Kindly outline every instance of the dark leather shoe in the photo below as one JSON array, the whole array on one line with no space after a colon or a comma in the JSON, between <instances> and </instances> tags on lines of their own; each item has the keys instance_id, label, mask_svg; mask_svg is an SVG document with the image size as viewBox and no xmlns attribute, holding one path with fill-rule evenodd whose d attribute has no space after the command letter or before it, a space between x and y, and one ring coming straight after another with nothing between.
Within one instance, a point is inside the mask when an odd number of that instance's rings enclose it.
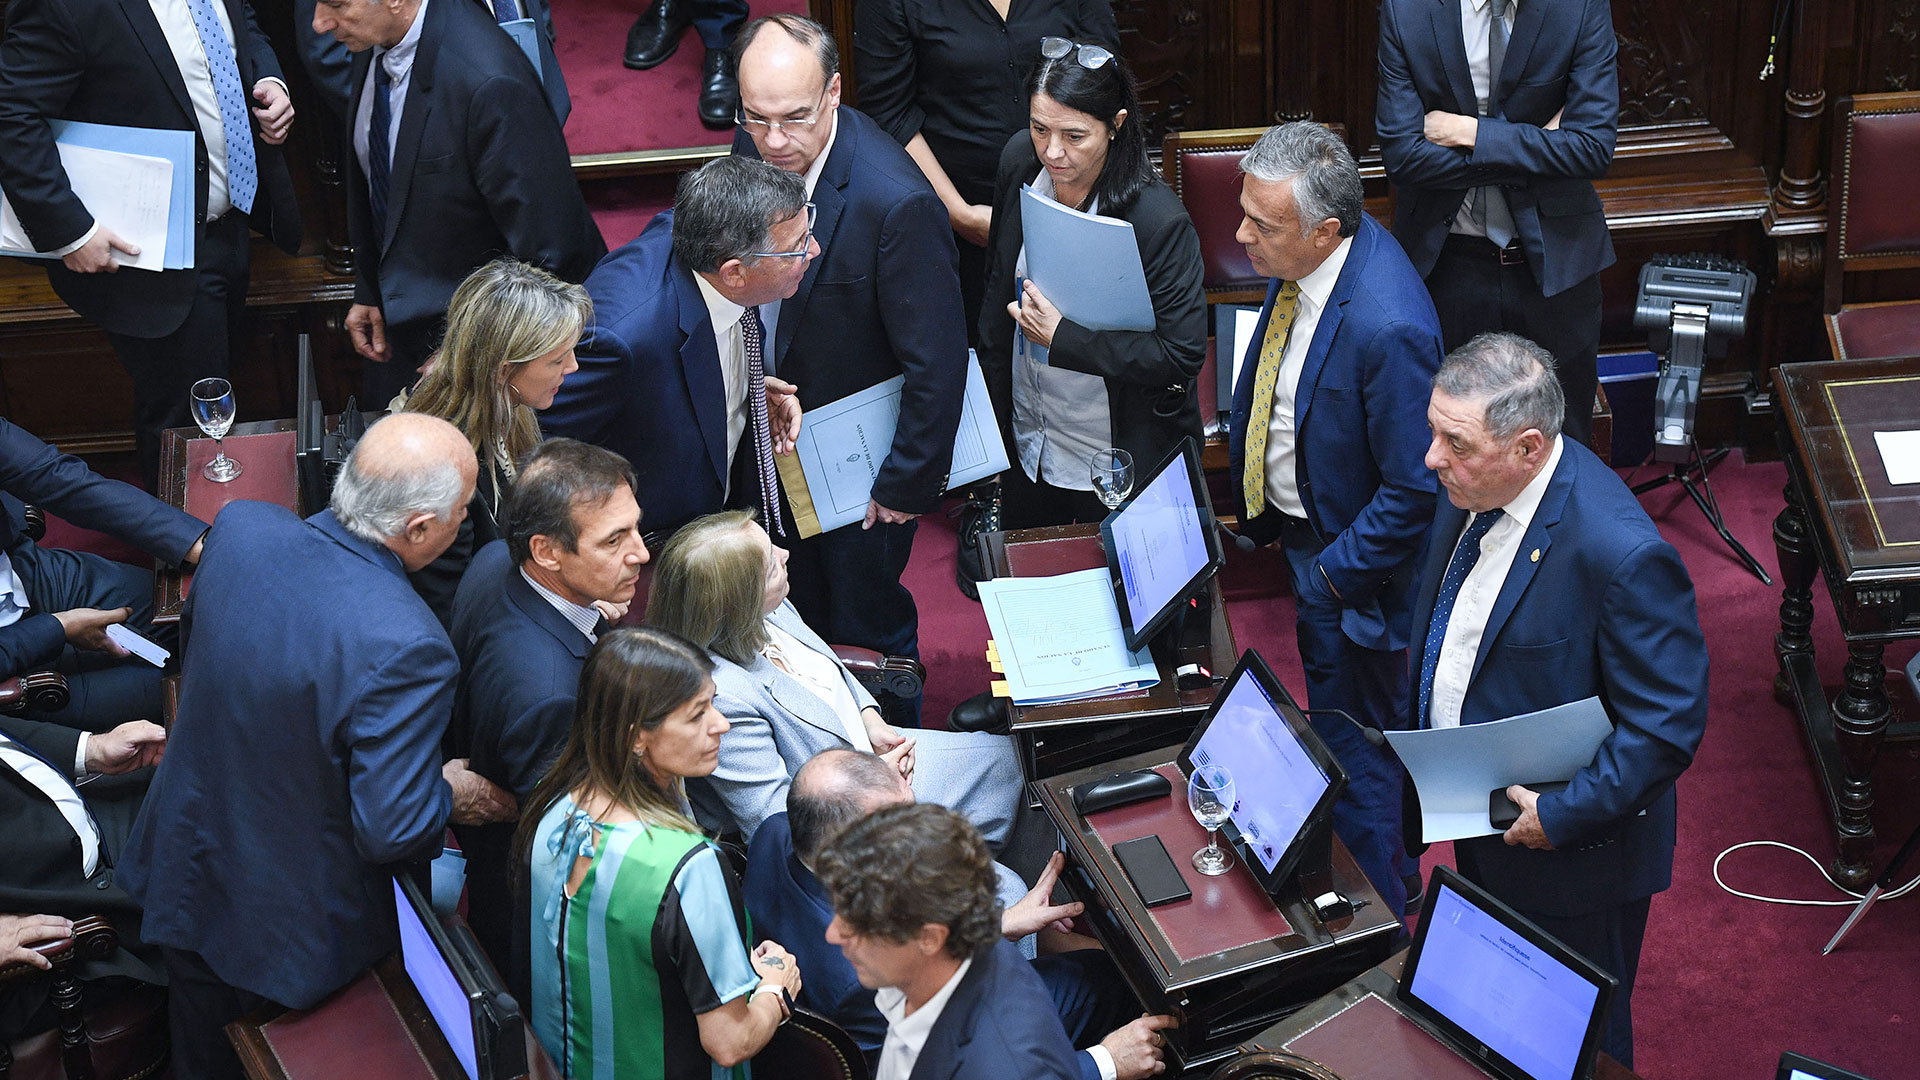
<instances>
[{"instance_id":1,"label":"dark leather shoe","mask_svg":"<svg viewBox=\"0 0 1920 1080\"><path fill-rule=\"evenodd\" d=\"M723 129L733 126L739 105L739 88L727 50L708 49L704 59L701 89L698 101L698 111L702 124L711 129Z\"/></svg>"},{"instance_id":2,"label":"dark leather shoe","mask_svg":"<svg viewBox=\"0 0 1920 1080\"><path fill-rule=\"evenodd\" d=\"M983 731L996 734L1009 734L1011 719L1008 699L997 697L989 691L977 694L956 705L948 716L948 728L955 731Z\"/></svg>"},{"instance_id":3,"label":"dark leather shoe","mask_svg":"<svg viewBox=\"0 0 1920 1080\"><path fill-rule=\"evenodd\" d=\"M692 24L692 14L684 0L657 0L643 12L630 29L627 39L623 62L628 69L645 70L658 65L673 55L684 32Z\"/></svg>"}]
</instances>

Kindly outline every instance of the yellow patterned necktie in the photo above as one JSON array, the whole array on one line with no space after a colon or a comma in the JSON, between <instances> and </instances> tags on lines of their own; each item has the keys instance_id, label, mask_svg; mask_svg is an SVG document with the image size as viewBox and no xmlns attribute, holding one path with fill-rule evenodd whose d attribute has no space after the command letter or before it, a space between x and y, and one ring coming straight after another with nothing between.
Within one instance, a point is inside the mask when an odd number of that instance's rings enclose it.
<instances>
[{"instance_id":1,"label":"yellow patterned necktie","mask_svg":"<svg viewBox=\"0 0 1920 1080\"><path fill-rule=\"evenodd\" d=\"M1243 493L1246 516L1250 519L1265 510L1265 460L1275 386L1297 309L1300 290L1296 281L1282 281L1277 292L1262 342L1253 387L1243 459Z\"/></svg>"}]
</instances>

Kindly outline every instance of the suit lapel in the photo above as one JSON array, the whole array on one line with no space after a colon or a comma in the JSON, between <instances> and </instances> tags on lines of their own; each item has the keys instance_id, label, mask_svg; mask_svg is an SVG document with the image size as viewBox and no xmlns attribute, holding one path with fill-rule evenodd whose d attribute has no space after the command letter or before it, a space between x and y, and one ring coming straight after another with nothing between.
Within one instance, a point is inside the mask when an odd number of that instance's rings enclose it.
<instances>
[{"instance_id":1,"label":"suit lapel","mask_svg":"<svg viewBox=\"0 0 1920 1080\"><path fill-rule=\"evenodd\" d=\"M587 637L527 582L518 566L511 566L507 572L506 597L529 621L539 626L563 644L575 658L584 661L591 645Z\"/></svg>"},{"instance_id":2,"label":"suit lapel","mask_svg":"<svg viewBox=\"0 0 1920 1080\"><path fill-rule=\"evenodd\" d=\"M1463 115L1478 115L1478 106L1465 49L1464 37L1458 0L1435 0L1430 10L1436 49L1446 73L1448 84L1454 95L1455 111Z\"/></svg>"},{"instance_id":3,"label":"suit lapel","mask_svg":"<svg viewBox=\"0 0 1920 1080\"><path fill-rule=\"evenodd\" d=\"M438 7L429 4L425 18L436 25L423 27L410 73L401 121L393 151L385 235L381 239L381 252L383 257L395 237L409 194L420 142L432 105L432 90L438 50L445 35L444 22L446 17L444 4Z\"/></svg>"},{"instance_id":4,"label":"suit lapel","mask_svg":"<svg viewBox=\"0 0 1920 1080\"><path fill-rule=\"evenodd\" d=\"M971 965L933 1025L908 1080L948 1080L959 1072L965 1061L965 1052L977 1025L972 1019L973 1012L983 1005L984 983L994 959L991 955L995 945L990 943L974 954Z\"/></svg>"},{"instance_id":5,"label":"suit lapel","mask_svg":"<svg viewBox=\"0 0 1920 1080\"><path fill-rule=\"evenodd\" d=\"M850 743L841 717L811 688L763 657L756 663L755 674L761 678L769 693L781 706L801 720L834 736L841 741ZM784 604L768 617L771 622L808 645L831 652L809 629L790 605Z\"/></svg>"},{"instance_id":6,"label":"suit lapel","mask_svg":"<svg viewBox=\"0 0 1920 1080\"><path fill-rule=\"evenodd\" d=\"M1313 394L1344 316L1344 307L1351 298L1368 263L1375 244L1371 221L1363 212L1361 225L1353 238L1344 264L1315 327L1314 336L1303 362L1295 396L1295 432L1304 431L1313 401ZM1304 470L1305 457L1296 454L1296 460Z\"/></svg>"},{"instance_id":7,"label":"suit lapel","mask_svg":"<svg viewBox=\"0 0 1920 1080\"><path fill-rule=\"evenodd\" d=\"M827 260L833 238L846 205L843 191L851 177L852 163L857 147L857 135L853 124L839 122L847 117L847 110L836 109L834 144L811 197L816 209L814 237L820 245L821 255L812 261L794 295L781 302L775 345L774 370L780 370L797 330L802 321L811 292Z\"/></svg>"},{"instance_id":8,"label":"suit lapel","mask_svg":"<svg viewBox=\"0 0 1920 1080\"><path fill-rule=\"evenodd\" d=\"M711 316L703 295L692 275L677 259L672 259L670 269L679 301L679 328L683 336L680 352L681 366L693 407L694 416L711 466L723 490L727 486L728 458L725 389Z\"/></svg>"},{"instance_id":9,"label":"suit lapel","mask_svg":"<svg viewBox=\"0 0 1920 1080\"><path fill-rule=\"evenodd\" d=\"M1496 116L1503 115L1503 102L1518 83L1526 65L1526 61L1540 33L1545 16L1545 8L1552 0L1523 0L1515 14L1515 19L1503 61L1499 83L1493 90L1489 111Z\"/></svg>"},{"instance_id":10,"label":"suit lapel","mask_svg":"<svg viewBox=\"0 0 1920 1080\"><path fill-rule=\"evenodd\" d=\"M1548 556L1554 530L1559 524L1577 467L1572 454L1563 449L1560 462L1521 541L1502 587L1489 614L1468 684L1470 688L1498 639L1498 635L1539 568Z\"/></svg>"},{"instance_id":11,"label":"suit lapel","mask_svg":"<svg viewBox=\"0 0 1920 1080\"><path fill-rule=\"evenodd\" d=\"M176 59L147 0L121 0L121 6L137 37L150 56L162 79L186 116L195 121L192 125L197 132L197 118ZM236 37L244 30L244 24L236 24Z\"/></svg>"}]
</instances>

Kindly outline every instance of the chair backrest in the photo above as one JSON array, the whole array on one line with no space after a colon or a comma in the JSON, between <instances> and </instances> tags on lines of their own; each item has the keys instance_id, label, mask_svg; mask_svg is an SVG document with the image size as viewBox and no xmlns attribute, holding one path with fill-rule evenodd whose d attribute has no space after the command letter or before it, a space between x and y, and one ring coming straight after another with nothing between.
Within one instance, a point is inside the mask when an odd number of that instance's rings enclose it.
<instances>
[{"instance_id":1,"label":"chair backrest","mask_svg":"<svg viewBox=\"0 0 1920 1080\"><path fill-rule=\"evenodd\" d=\"M1163 141L1162 170L1167 182L1181 198L1199 236L1204 268L1204 282L1209 302L1262 303L1268 280L1254 270L1235 234L1241 221L1239 160L1265 131L1264 127L1169 132Z\"/></svg>"},{"instance_id":2,"label":"chair backrest","mask_svg":"<svg viewBox=\"0 0 1920 1080\"><path fill-rule=\"evenodd\" d=\"M786 1080L869 1080L870 1074L861 1048L842 1028L822 1015L796 1006L789 1021L779 1028L770 1042L753 1060L754 1075L776 1077Z\"/></svg>"},{"instance_id":3,"label":"chair backrest","mask_svg":"<svg viewBox=\"0 0 1920 1080\"><path fill-rule=\"evenodd\" d=\"M1830 314L1841 310L1843 276L1849 272L1920 267L1920 202L1906 189L1920 156L1920 91L1857 95L1839 100L1835 110L1830 214L1826 250L1825 311Z\"/></svg>"},{"instance_id":4,"label":"chair backrest","mask_svg":"<svg viewBox=\"0 0 1920 1080\"><path fill-rule=\"evenodd\" d=\"M1256 1051L1241 1053L1221 1064L1211 1075L1210 1080L1341 1080L1339 1075L1317 1063L1290 1053L1274 1051Z\"/></svg>"}]
</instances>

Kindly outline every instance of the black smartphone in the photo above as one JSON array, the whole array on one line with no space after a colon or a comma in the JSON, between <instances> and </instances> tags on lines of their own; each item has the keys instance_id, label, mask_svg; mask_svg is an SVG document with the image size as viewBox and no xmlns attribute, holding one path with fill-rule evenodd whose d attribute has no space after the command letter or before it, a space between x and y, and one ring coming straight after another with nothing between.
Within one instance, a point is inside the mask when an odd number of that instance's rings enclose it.
<instances>
[{"instance_id":1,"label":"black smartphone","mask_svg":"<svg viewBox=\"0 0 1920 1080\"><path fill-rule=\"evenodd\" d=\"M1511 827L1518 819L1521 813L1520 807L1507 796L1505 787L1489 791L1489 820L1492 827L1503 831ZM1568 785L1568 781L1530 784L1521 785L1541 794L1563 791Z\"/></svg>"},{"instance_id":2,"label":"black smartphone","mask_svg":"<svg viewBox=\"0 0 1920 1080\"><path fill-rule=\"evenodd\" d=\"M1115 844L1112 849L1145 905L1151 907L1192 897L1192 893L1183 876L1170 858L1158 836L1150 835Z\"/></svg>"}]
</instances>

